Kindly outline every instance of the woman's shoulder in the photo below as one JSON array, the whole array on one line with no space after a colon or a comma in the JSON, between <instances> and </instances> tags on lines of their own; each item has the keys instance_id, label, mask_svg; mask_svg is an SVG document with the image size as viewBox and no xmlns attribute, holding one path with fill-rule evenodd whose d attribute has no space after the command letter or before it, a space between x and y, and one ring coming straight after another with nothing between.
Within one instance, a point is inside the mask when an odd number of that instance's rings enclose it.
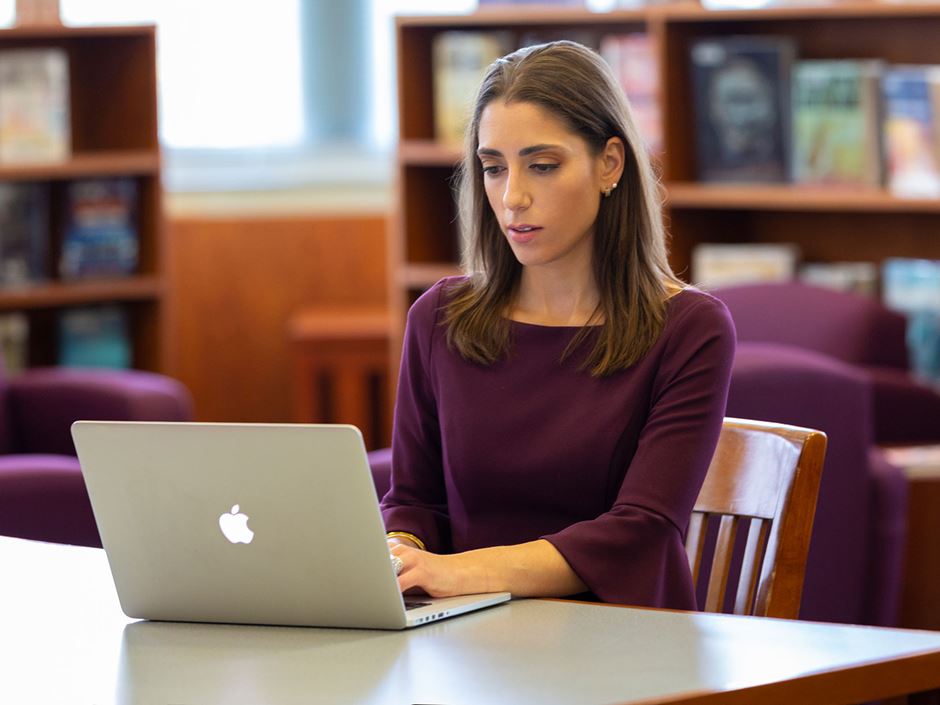
<instances>
[{"instance_id":1,"label":"woman's shoulder","mask_svg":"<svg viewBox=\"0 0 940 705\"><path fill-rule=\"evenodd\" d=\"M667 328L678 326L685 327L697 325L714 330L716 328L727 329L734 335L733 320L725 304L715 296L698 288L689 285L675 291L667 303Z\"/></svg>"},{"instance_id":2,"label":"woman's shoulder","mask_svg":"<svg viewBox=\"0 0 940 705\"><path fill-rule=\"evenodd\" d=\"M468 278L464 276L449 276L441 279L420 295L410 307L408 317L415 322L423 322L432 323L438 320L442 310L447 304L456 290L466 285Z\"/></svg>"}]
</instances>

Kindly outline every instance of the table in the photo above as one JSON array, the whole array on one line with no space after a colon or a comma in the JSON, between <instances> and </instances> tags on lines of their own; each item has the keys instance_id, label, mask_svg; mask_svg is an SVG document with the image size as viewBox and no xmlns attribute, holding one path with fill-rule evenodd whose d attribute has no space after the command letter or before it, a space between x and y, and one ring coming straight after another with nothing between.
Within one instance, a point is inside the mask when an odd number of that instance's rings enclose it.
<instances>
[{"instance_id":1,"label":"table","mask_svg":"<svg viewBox=\"0 0 940 705\"><path fill-rule=\"evenodd\" d=\"M899 622L900 626L924 629L940 629L940 552L936 549L940 543L940 445L889 447L883 449L887 460L903 470L907 479L908 496L906 545Z\"/></svg>"},{"instance_id":2,"label":"table","mask_svg":"<svg viewBox=\"0 0 940 705\"><path fill-rule=\"evenodd\" d=\"M138 703L204 705L347 703L545 704L658 703L800 703L805 705L851 702L940 687L940 633L809 623L783 620L636 609L545 600L522 600L404 632L134 622L121 615L103 551L0 537L0 702L27 705L57 703L106 705Z\"/></svg>"},{"instance_id":3,"label":"table","mask_svg":"<svg viewBox=\"0 0 940 705\"><path fill-rule=\"evenodd\" d=\"M386 309L373 307L308 306L292 315L288 324L288 334L292 352L294 421L301 423L349 423L359 427L369 450L388 446L390 442L392 405L389 392L389 341L390 319Z\"/></svg>"}]
</instances>

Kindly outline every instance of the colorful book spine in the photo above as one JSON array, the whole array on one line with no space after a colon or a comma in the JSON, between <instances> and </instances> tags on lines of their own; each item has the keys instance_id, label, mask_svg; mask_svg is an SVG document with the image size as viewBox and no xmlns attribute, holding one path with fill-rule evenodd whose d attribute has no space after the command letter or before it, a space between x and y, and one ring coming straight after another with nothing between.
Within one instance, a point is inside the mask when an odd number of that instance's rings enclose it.
<instances>
[{"instance_id":1,"label":"colorful book spine","mask_svg":"<svg viewBox=\"0 0 940 705\"><path fill-rule=\"evenodd\" d=\"M134 272L138 266L137 182L130 178L109 178L72 181L67 186L65 229L59 266L60 277L65 280L101 277L125 276Z\"/></svg>"},{"instance_id":2,"label":"colorful book spine","mask_svg":"<svg viewBox=\"0 0 940 705\"><path fill-rule=\"evenodd\" d=\"M68 56L64 50L55 48L7 50L0 52L0 162L9 163L61 161L68 158L71 150L70 138L69 83Z\"/></svg>"},{"instance_id":3,"label":"colorful book spine","mask_svg":"<svg viewBox=\"0 0 940 705\"><path fill-rule=\"evenodd\" d=\"M62 311L59 318L59 362L60 366L79 367L130 368L132 359L132 353L127 312L124 308L118 305L104 305L75 308Z\"/></svg>"},{"instance_id":4,"label":"colorful book spine","mask_svg":"<svg viewBox=\"0 0 940 705\"><path fill-rule=\"evenodd\" d=\"M793 151L792 158L793 182L810 184L878 187L882 184L880 83L883 67L880 61L800 61L793 70Z\"/></svg>"},{"instance_id":5,"label":"colorful book spine","mask_svg":"<svg viewBox=\"0 0 940 705\"><path fill-rule=\"evenodd\" d=\"M940 197L940 115L937 111L940 103L940 66L892 66L885 73L882 85L885 108L883 128L887 163L887 179L890 190L900 197L931 198Z\"/></svg>"},{"instance_id":6,"label":"colorful book spine","mask_svg":"<svg viewBox=\"0 0 940 705\"><path fill-rule=\"evenodd\" d=\"M0 287L18 287L47 279L49 240L48 214L50 201L48 184L36 182L0 182Z\"/></svg>"},{"instance_id":7,"label":"colorful book spine","mask_svg":"<svg viewBox=\"0 0 940 705\"><path fill-rule=\"evenodd\" d=\"M27 315L21 312L12 312L10 313L0 314L0 351L2 351L3 371L6 375L14 375L23 371L28 367L29 357L29 321Z\"/></svg>"},{"instance_id":8,"label":"colorful book spine","mask_svg":"<svg viewBox=\"0 0 940 705\"><path fill-rule=\"evenodd\" d=\"M695 284L703 288L712 289L749 283L789 281L795 277L797 265L801 254L798 245L790 243L768 244L740 244L704 243L695 247L692 254L692 272Z\"/></svg>"},{"instance_id":9,"label":"colorful book spine","mask_svg":"<svg viewBox=\"0 0 940 705\"><path fill-rule=\"evenodd\" d=\"M441 142L451 144L461 144L475 99L486 70L493 61L511 50L510 36L503 32L445 31L435 36L433 42L433 93L435 139Z\"/></svg>"},{"instance_id":10,"label":"colorful book spine","mask_svg":"<svg viewBox=\"0 0 940 705\"><path fill-rule=\"evenodd\" d=\"M601 40L600 53L608 63L623 89L629 103L638 128L651 154L660 154L663 149L663 134L659 95L659 66L653 39L647 33L632 33L621 35L607 35Z\"/></svg>"},{"instance_id":11,"label":"colorful book spine","mask_svg":"<svg viewBox=\"0 0 940 705\"><path fill-rule=\"evenodd\" d=\"M790 100L790 73L796 54L795 42L790 38L781 36L729 36L696 40L691 47L692 80L698 179L705 182L783 182L789 180Z\"/></svg>"}]
</instances>

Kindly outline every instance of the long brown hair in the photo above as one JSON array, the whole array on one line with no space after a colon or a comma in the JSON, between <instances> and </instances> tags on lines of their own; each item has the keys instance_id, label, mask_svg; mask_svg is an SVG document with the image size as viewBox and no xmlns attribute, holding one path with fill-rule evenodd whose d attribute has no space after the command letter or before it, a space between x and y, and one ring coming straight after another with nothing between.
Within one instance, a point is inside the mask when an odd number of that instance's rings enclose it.
<instances>
[{"instance_id":1,"label":"long brown hair","mask_svg":"<svg viewBox=\"0 0 940 705\"><path fill-rule=\"evenodd\" d=\"M603 320L595 343L584 364L594 376L608 375L628 367L644 356L662 331L669 292L684 286L674 275L668 262L658 183L624 94L606 63L596 52L568 40L522 48L492 63L484 77L467 132L464 159L458 174L459 219L463 248L463 267L469 278L455 289L446 308L447 341L467 360L489 365L509 352L511 324L505 315L517 290L522 269L511 250L487 201L478 155L480 119L485 108L495 100L532 103L549 112L586 141L594 155L598 155L611 137L619 137L625 145L624 171L617 188L601 201L595 226L593 264L600 300L592 321ZM565 357L583 342L591 329L587 325L573 338Z\"/></svg>"}]
</instances>

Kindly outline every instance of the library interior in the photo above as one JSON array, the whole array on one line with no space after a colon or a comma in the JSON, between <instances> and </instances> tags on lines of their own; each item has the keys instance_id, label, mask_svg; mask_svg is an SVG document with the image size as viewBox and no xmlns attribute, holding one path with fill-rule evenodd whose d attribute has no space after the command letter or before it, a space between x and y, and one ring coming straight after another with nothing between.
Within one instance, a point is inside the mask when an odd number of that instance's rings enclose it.
<instances>
[{"instance_id":1,"label":"library interior","mask_svg":"<svg viewBox=\"0 0 940 705\"><path fill-rule=\"evenodd\" d=\"M3 702L308 702L940 703L940 0L309 0L229 1L1 0L0 28L0 577L0 662L15 666L0 685ZM662 220L670 276L724 312L734 331L726 375L704 383L727 391L700 475L683 517L659 509L654 488L640 514L670 524L699 612L657 601L615 611L576 561L565 568L583 589L571 600L518 600L406 633L312 629L207 625L201 619L131 622L117 569L129 532L106 535L84 455L73 440L73 422L161 422L194 428L353 425L362 433L362 464L386 522L380 535L397 574L420 551L448 553L521 542L473 530L472 511L485 517L518 500L518 524L532 513L515 479L482 478L503 495L487 510L482 490L452 467L485 453L468 440L506 419L565 449L525 486L538 503L556 468L587 436L577 429L605 420L610 391L593 405L586 395L605 381L581 368L577 394L551 418L520 419L557 391L534 384L515 409L468 410L505 381L503 361L464 370L414 331L420 318L459 277L461 306L482 302L501 262L483 254L494 217L473 223L473 172L488 198L516 157L481 148L488 104L479 101L498 70L568 42L588 48L619 97L638 140L606 135L628 149L623 178L595 192L601 213L614 201L641 209L624 180L649 165L650 212ZM695 375L663 381L665 362L642 399L622 402L610 462L656 456L649 446L673 443L655 408ZM426 546L414 524L394 524L419 489L412 468L422 439L435 455L436 519L452 537ZM487 301L519 342L541 334L503 298ZM596 530L631 485L629 468L607 477ZM669 356L694 335L693 321L671 327L667 308L660 326ZM529 103L582 145L581 128L551 103ZM519 252L542 229L517 226L499 234L505 253ZM455 356L456 306L442 304L441 346ZM571 347L610 327L594 316L616 312L598 302ZM523 291L539 268L520 257L513 291ZM149 479L155 509L175 492ZM514 455L496 436L484 440L486 453ZM551 548L556 530L539 529L532 541ZM320 541L313 569L336 556ZM552 454L517 440L534 459Z\"/></svg>"}]
</instances>

